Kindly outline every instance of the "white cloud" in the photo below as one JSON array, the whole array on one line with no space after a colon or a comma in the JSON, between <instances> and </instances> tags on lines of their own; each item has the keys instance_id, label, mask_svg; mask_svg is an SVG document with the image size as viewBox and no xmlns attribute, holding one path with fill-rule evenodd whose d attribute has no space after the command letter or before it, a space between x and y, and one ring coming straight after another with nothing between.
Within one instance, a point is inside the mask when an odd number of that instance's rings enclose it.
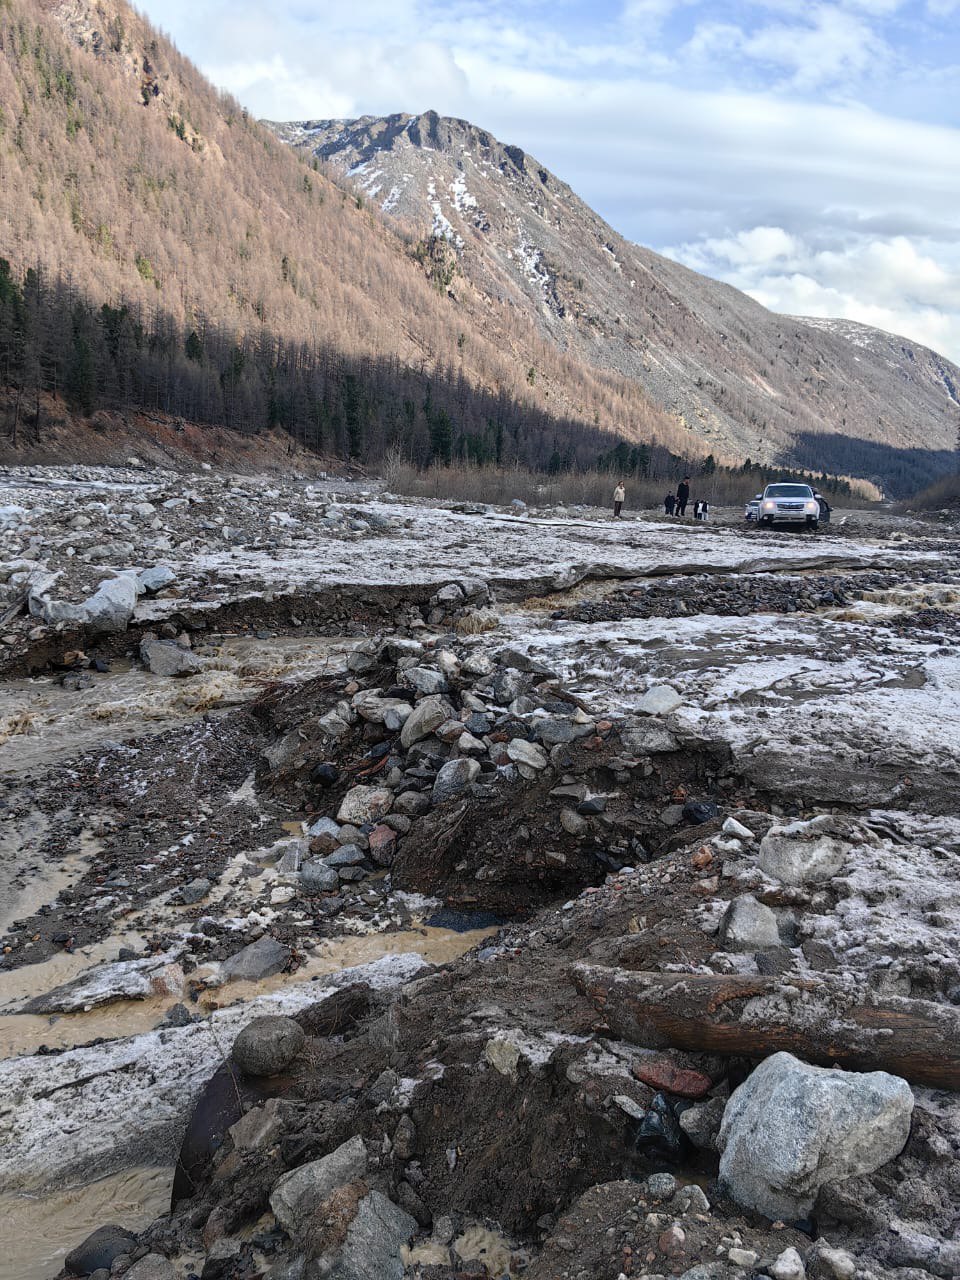
<instances>
[{"instance_id":1,"label":"white cloud","mask_svg":"<svg viewBox=\"0 0 960 1280\"><path fill-rule=\"evenodd\" d=\"M668 251L676 260L733 284L774 310L791 314L853 319L923 342L960 362L960 247L949 245L923 251L903 235L882 239L867 236L851 237L844 246L824 248L780 228L761 227L729 237L705 238Z\"/></svg>"}]
</instances>

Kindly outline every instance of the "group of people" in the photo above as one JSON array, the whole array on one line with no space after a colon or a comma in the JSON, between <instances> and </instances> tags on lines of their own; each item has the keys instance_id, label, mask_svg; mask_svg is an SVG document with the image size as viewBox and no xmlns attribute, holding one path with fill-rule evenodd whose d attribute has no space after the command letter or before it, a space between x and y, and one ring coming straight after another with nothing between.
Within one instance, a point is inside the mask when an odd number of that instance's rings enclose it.
<instances>
[{"instance_id":1,"label":"group of people","mask_svg":"<svg viewBox=\"0 0 960 1280\"><path fill-rule=\"evenodd\" d=\"M685 476L677 487L676 493L668 492L664 499L665 514L669 516L685 517L690 498L690 476ZM613 495L613 518L622 518L622 511L625 500L625 486L621 480L615 488ZM705 521L709 519L709 503L704 499L698 499L694 505L694 519Z\"/></svg>"}]
</instances>

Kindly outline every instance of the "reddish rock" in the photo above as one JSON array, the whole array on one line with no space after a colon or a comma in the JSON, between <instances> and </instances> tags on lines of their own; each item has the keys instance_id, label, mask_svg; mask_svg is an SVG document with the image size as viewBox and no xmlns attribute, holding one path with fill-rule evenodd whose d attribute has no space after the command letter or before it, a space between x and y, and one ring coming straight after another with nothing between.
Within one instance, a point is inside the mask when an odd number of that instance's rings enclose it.
<instances>
[{"instance_id":1,"label":"reddish rock","mask_svg":"<svg viewBox=\"0 0 960 1280\"><path fill-rule=\"evenodd\" d=\"M674 1223L662 1233L658 1240L658 1247L661 1253L672 1258L682 1256L685 1251L685 1233L679 1225Z\"/></svg>"},{"instance_id":2,"label":"reddish rock","mask_svg":"<svg viewBox=\"0 0 960 1280\"><path fill-rule=\"evenodd\" d=\"M693 855L691 862L693 867L698 870L702 870L709 866L713 861L713 852L706 846L701 846L697 853Z\"/></svg>"},{"instance_id":3,"label":"reddish rock","mask_svg":"<svg viewBox=\"0 0 960 1280\"><path fill-rule=\"evenodd\" d=\"M665 1055L656 1055L634 1064L631 1073L639 1080L655 1089L679 1096L695 1099L703 1098L712 1086L712 1080L702 1073L688 1068L682 1068Z\"/></svg>"},{"instance_id":4,"label":"reddish rock","mask_svg":"<svg viewBox=\"0 0 960 1280\"><path fill-rule=\"evenodd\" d=\"M369 852L372 859L380 866L387 867L391 865L396 853L397 833L385 824L377 824L369 834Z\"/></svg>"}]
</instances>

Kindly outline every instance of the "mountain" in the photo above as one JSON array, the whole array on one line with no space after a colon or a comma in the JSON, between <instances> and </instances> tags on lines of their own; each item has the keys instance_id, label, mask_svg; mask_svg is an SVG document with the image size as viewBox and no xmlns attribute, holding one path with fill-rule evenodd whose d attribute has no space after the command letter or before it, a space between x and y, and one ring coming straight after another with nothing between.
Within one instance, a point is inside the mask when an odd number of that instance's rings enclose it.
<instances>
[{"instance_id":1,"label":"mountain","mask_svg":"<svg viewBox=\"0 0 960 1280\"><path fill-rule=\"evenodd\" d=\"M623 239L554 174L520 148L504 144L471 123L427 114L270 124L277 135L296 150L321 162L323 169L401 232L446 246L461 276L488 299L492 309L525 317L559 351L590 368L613 372L641 385L656 404L703 439L714 452L827 467L839 453L856 464L857 442L863 442L861 475L875 472L878 450L906 451L935 458L953 447L960 396L960 370L944 358L912 342L841 322L810 321L774 314L744 294Z\"/></svg>"},{"instance_id":2,"label":"mountain","mask_svg":"<svg viewBox=\"0 0 960 1280\"><path fill-rule=\"evenodd\" d=\"M569 359L520 310L495 306L446 261L443 247L407 241L280 142L230 97L219 92L155 29L122 0L0 0L0 260L0 359L0 381L10 389L13 436L42 433L43 396L64 394L82 415L132 406L253 432L280 425L309 445L373 462L396 444L419 461L460 456L544 464L550 456L593 462L615 431L695 457L702 445L628 378Z\"/></svg>"}]
</instances>

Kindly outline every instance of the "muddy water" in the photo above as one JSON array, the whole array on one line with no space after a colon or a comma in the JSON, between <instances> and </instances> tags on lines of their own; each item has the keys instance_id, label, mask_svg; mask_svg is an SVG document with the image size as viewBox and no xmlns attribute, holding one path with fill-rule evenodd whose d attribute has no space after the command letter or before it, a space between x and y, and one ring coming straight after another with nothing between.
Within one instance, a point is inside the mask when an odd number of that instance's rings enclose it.
<instances>
[{"instance_id":1,"label":"muddy water","mask_svg":"<svg viewBox=\"0 0 960 1280\"><path fill-rule=\"evenodd\" d=\"M101 1037L111 1040L139 1035L153 1029L177 999L169 996L136 1001L120 1001L90 1011L52 1016L8 1013L11 1005L75 977L94 964L114 958L118 945L136 946L136 938L114 938L86 949L86 954L59 955L39 966L28 966L0 978L0 1060L32 1053L43 1045L52 1048L70 1048ZM292 984L300 984L389 955L416 953L434 965L453 961L495 930L489 929L459 933L446 929L423 927L389 934L377 933L327 940L305 966L291 974L281 974L259 982L236 982L202 992L192 1011L202 1014L237 1003L244 1003Z\"/></svg>"},{"instance_id":2,"label":"muddy water","mask_svg":"<svg viewBox=\"0 0 960 1280\"><path fill-rule=\"evenodd\" d=\"M110 741L127 741L157 732L210 710L242 704L257 696L268 682L286 679L301 680L343 667L343 659L358 640L344 637L277 637L262 639L227 634L211 644L210 667L198 675L182 678L161 677L127 662L115 661L109 674L89 673L91 686L78 690L63 687L60 677L46 676L5 682L0 688L0 775L22 775Z\"/></svg>"},{"instance_id":3,"label":"muddy water","mask_svg":"<svg viewBox=\"0 0 960 1280\"><path fill-rule=\"evenodd\" d=\"M90 1184L45 1195L0 1195L0 1280L48 1280L60 1270L64 1256L97 1227L107 1223L115 1223L133 1231L140 1230L168 1209L173 1173L171 1168L139 1168L125 1171Z\"/></svg>"}]
</instances>

